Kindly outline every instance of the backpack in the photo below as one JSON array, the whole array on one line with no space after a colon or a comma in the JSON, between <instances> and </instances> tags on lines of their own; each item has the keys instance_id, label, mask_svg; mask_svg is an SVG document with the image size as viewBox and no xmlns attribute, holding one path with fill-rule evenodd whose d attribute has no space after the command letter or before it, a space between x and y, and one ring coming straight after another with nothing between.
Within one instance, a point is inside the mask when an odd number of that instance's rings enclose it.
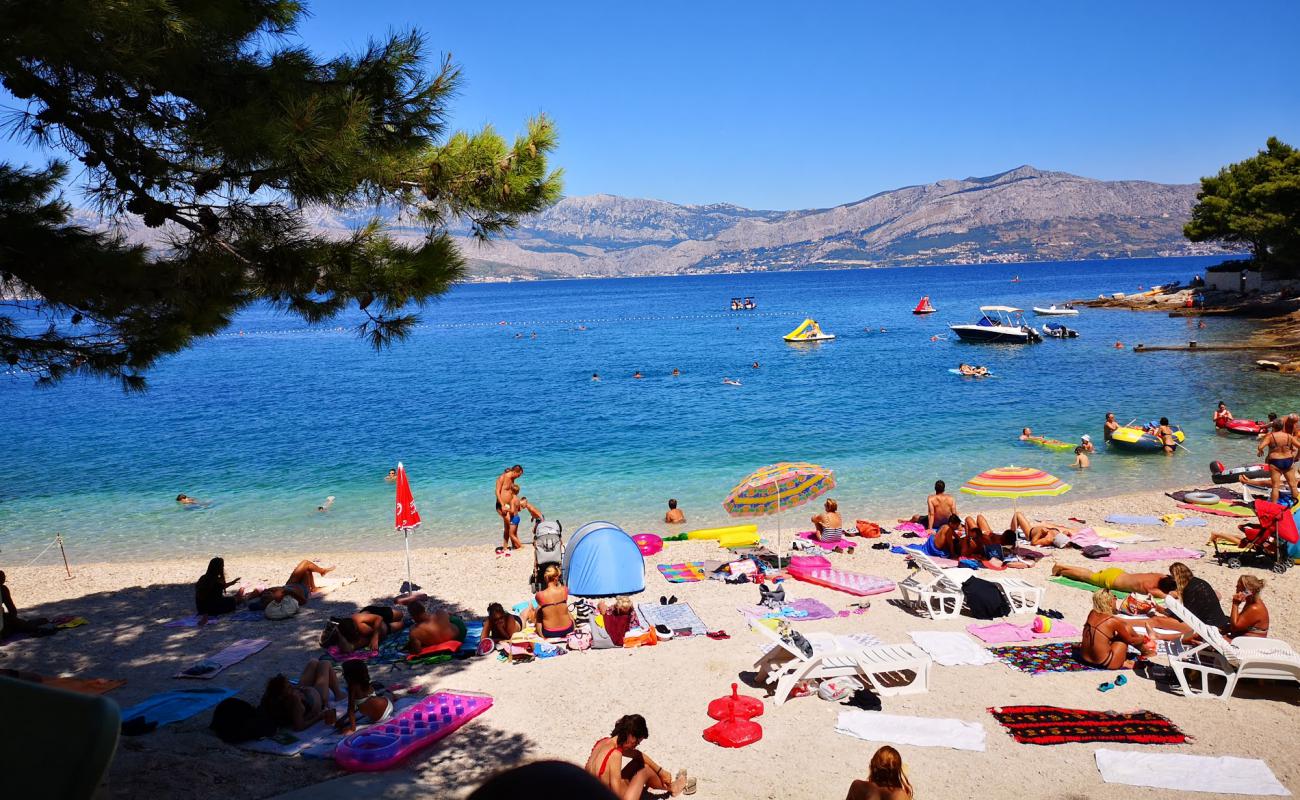
<instances>
[{"instance_id":1,"label":"backpack","mask_svg":"<svg viewBox=\"0 0 1300 800\"><path fill-rule=\"evenodd\" d=\"M231 697L221 701L214 710L210 727L222 741L232 744L242 743L274 734L277 728L269 714L245 701Z\"/></svg>"},{"instance_id":2,"label":"backpack","mask_svg":"<svg viewBox=\"0 0 1300 800\"><path fill-rule=\"evenodd\" d=\"M972 616L978 619L993 619L1006 616L1011 613L1011 609L999 586L994 583L975 577L970 577L962 585L966 605Z\"/></svg>"}]
</instances>

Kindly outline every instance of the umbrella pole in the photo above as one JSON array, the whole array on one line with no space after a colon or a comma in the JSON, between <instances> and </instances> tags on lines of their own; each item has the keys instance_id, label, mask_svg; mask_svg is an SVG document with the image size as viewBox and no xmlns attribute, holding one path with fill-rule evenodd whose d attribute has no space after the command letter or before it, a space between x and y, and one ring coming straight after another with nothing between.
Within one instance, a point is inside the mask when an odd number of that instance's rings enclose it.
<instances>
[{"instance_id":1,"label":"umbrella pole","mask_svg":"<svg viewBox=\"0 0 1300 800\"><path fill-rule=\"evenodd\" d=\"M411 578L411 563L409 543L409 528L403 528L405 544L407 580L406 593L409 594L413 592L413 584Z\"/></svg>"},{"instance_id":2,"label":"umbrella pole","mask_svg":"<svg viewBox=\"0 0 1300 800\"><path fill-rule=\"evenodd\" d=\"M781 522L781 514L780 491L779 482L776 485L776 500L777 506L776 523L777 521L778 568L780 565L780 555L782 551Z\"/></svg>"}]
</instances>

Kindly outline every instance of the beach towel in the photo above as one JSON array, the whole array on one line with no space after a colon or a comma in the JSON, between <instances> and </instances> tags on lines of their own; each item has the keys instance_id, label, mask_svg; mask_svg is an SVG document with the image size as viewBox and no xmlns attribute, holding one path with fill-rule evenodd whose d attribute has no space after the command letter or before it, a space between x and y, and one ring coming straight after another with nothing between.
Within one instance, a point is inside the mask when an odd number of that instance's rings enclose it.
<instances>
[{"instance_id":1,"label":"beach towel","mask_svg":"<svg viewBox=\"0 0 1300 800\"><path fill-rule=\"evenodd\" d=\"M911 532L919 534L927 534L927 529L919 523L909 522L897 524L893 529L896 532Z\"/></svg>"},{"instance_id":2,"label":"beach towel","mask_svg":"<svg viewBox=\"0 0 1300 800\"><path fill-rule=\"evenodd\" d=\"M986 650L965 634L957 632L914 631L908 634L917 645L931 656L936 663L947 666L996 664L996 659Z\"/></svg>"},{"instance_id":3,"label":"beach towel","mask_svg":"<svg viewBox=\"0 0 1300 800\"><path fill-rule=\"evenodd\" d=\"M709 632L708 628L688 603L680 602L667 605L653 603L642 603L637 605L642 620L650 627L662 624L675 633L683 629L690 629L692 637L705 635Z\"/></svg>"},{"instance_id":4,"label":"beach towel","mask_svg":"<svg viewBox=\"0 0 1300 800\"><path fill-rule=\"evenodd\" d=\"M1053 620L1051 631L1044 633L1033 632L1032 623L1020 624L1005 622L989 624L971 624L966 627L968 632L988 644L1000 644L1056 638L1068 638L1080 636L1081 632L1077 627L1063 620Z\"/></svg>"},{"instance_id":5,"label":"beach towel","mask_svg":"<svg viewBox=\"0 0 1300 800\"><path fill-rule=\"evenodd\" d=\"M1231 757L1212 757L1178 754L1100 749L1094 753L1097 767L1104 782L1175 790L1229 794L1289 796L1291 792L1279 782L1266 763L1262 760Z\"/></svg>"},{"instance_id":6,"label":"beach towel","mask_svg":"<svg viewBox=\"0 0 1300 800\"><path fill-rule=\"evenodd\" d=\"M1205 505L1182 503L1175 504L1177 508L1217 516L1241 518L1253 517L1254 513L1251 509L1241 506L1221 502L1214 505Z\"/></svg>"},{"instance_id":7,"label":"beach towel","mask_svg":"<svg viewBox=\"0 0 1300 800\"><path fill-rule=\"evenodd\" d=\"M1072 579L1064 576L1056 576L1048 579L1049 581L1066 587L1079 589L1090 592L1095 592L1099 587L1089 583ZM1111 593L1118 599L1125 599L1130 593L1115 589L1110 589Z\"/></svg>"},{"instance_id":8,"label":"beach towel","mask_svg":"<svg viewBox=\"0 0 1300 800\"><path fill-rule=\"evenodd\" d=\"M890 547L890 552L894 554L907 555L917 552L930 556L932 560L937 565L944 568L952 568L958 566L958 561L946 557L941 555L937 556L932 554L934 552L941 552L930 549L920 544L911 544L909 545L895 545ZM928 539L924 541L928 544Z\"/></svg>"},{"instance_id":9,"label":"beach towel","mask_svg":"<svg viewBox=\"0 0 1300 800\"><path fill-rule=\"evenodd\" d=\"M853 540L843 539L832 542L825 542L815 539L815 531L804 531L796 534L797 538L811 542L824 549L834 551L841 551L848 552L856 549L856 544Z\"/></svg>"},{"instance_id":10,"label":"beach towel","mask_svg":"<svg viewBox=\"0 0 1300 800\"><path fill-rule=\"evenodd\" d=\"M1104 547L1108 549L1114 549L1120 547L1119 543L1102 537L1094 531L1094 529L1085 527L1075 532L1069 536L1070 544L1081 549L1091 546L1097 546Z\"/></svg>"},{"instance_id":11,"label":"beach towel","mask_svg":"<svg viewBox=\"0 0 1300 800\"><path fill-rule=\"evenodd\" d=\"M1184 744L1187 738L1180 729L1164 716L1145 710L1128 712L1096 711L1048 706L1007 706L988 708L989 711L1017 742L1024 744L1048 745L1084 742L1100 742L1146 744Z\"/></svg>"},{"instance_id":12,"label":"beach towel","mask_svg":"<svg viewBox=\"0 0 1300 800\"><path fill-rule=\"evenodd\" d=\"M40 682L43 685L75 692L94 695L101 695L126 685L127 681L122 679L106 679L102 678L84 679L69 677L43 677Z\"/></svg>"},{"instance_id":13,"label":"beach towel","mask_svg":"<svg viewBox=\"0 0 1300 800\"><path fill-rule=\"evenodd\" d=\"M658 569L666 580L671 583L683 583L704 581L707 577L703 569L704 562L696 562L670 564L658 564Z\"/></svg>"},{"instance_id":14,"label":"beach towel","mask_svg":"<svg viewBox=\"0 0 1300 800\"><path fill-rule=\"evenodd\" d=\"M264 615L254 611L243 610L221 615L206 615L206 620L201 626L200 622L205 618L205 615L195 614L167 621L162 623L163 627L182 628L196 628L219 623L224 621L239 622L260 621L264 619Z\"/></svg>"},{"instance_id":15,"label":"beach towel","mask_svg":"<svg viewBox=\"0 0 1300 800\"><path fill-rule=\"evenodd\" d=\"M1076 653L1077 645L1073 642L1055 642L1041 644L1019 645L991 648L990 652L1009 667L1033 675L1064 672L1098 671L1100 668L1089 665L1078 659Z\"/></svg>"},{"instance_id":16,"label":"beach towel","mask_svg":"<svg viewBox=\"0 0 1300 800\"><path fill-rule=\"evenodd\" d=\"M349 585L357 581L357 577L353 576L323 576L316 578L315 583L317 588L312 594L312 598L324 597L336 589Z\"/></svg>"},{"instance_id":17,"label":"beach towel","mask_svg":"<svg viewBox=\"0 0 1300 800\"><path fill-rule=\"evenodd\" d=\"M160 726L185 720L216 705L221 701L235 694L235 690L218 687L204 687L169 691L157 694L141 702L122 710L121 717L123 722L142 717L145 723L155 723Z\"/></svg>"},{"instance_id":18,"label":"beach towel","mask_svg":"<svg viewBox=\"0 0 1300 800\"><path fill-rule=\"evenodd\" d=\"M270 644L270 639L245 639L236 641L220 651L175 674L176 678L211 679L229 667L262 650Z\"/></svg>"},{"instance_id":19,"label":"beach towel","mask_svg":"<svg viewBox=\"0 0 1300 800\"><path fill-rule=\"evenodd\" d=\"M1123 563L1128 562L1138 562L1162 560L1189 560L1202 558L1204 554L1202 552L1185 548L1171 547L1163 548L1145 548L1121 550L1114 551L1100 559L1102 561Z\"/></svg>"},{"instance_id":20,"label":"beach towel","mask_svg":"<svg viewBox=\"0 0 1300 800\"><path fill-rule=\"evenodd\" d=\"M796 579L859 596L864 596L893 591L895 587L894 581L881 577L868 575L861 573L831 568L798 568L792 563L788 570L789 574Z\"/></svg>"},{"instance_id":21,"label":"beach towel","mask_svg":"<svg viewBox=\"0 0 1300 800\"><path fill-rule=\"evenodd\" d=\"M1168 524L1160 517L1152 515L1141 515L1113 514L1106 517L1105 521L1112 524L1129 525L1158 525L1171 524L1175 527L1201 527L1207 524L1203 519L1178 519Z\"/></svg>"},{"instance_id":22,"label":"beach towel","mask_svg":"<svg viewBox=\"0 0 1300 800\"><path fill-rule=\"evenodd\" d=\"M985 751L986 731L981 724L952 719L919 717L870 712L859 709L840 711L835 730L839 733L870 741L929 747L942 747L962 750Z\"/></svg>"},{"instance_id":23,"label":"beach towel","mask_svg":"<svg viewBox=\"0 0 1300 800\"><path fill-rule=\"evenodd\" d=\"M803 598L785 603L780 611L764 606L746 606L738 607L738 611L748 617L756 619L773 619L780 618L792 621L797 620L815 620L832 618L836 616L835 611L822 602L812 598Z\"/></svg>"},{"instance_id":24,"label":"beach towel","mask_svg":"<svg viewBox=\"0 0 1300 800\"><path fill-rule=\"evenodd\" d=\"M1096 534L1102 538L1122 544L1144 543L1161 541L1156 537L1143 535L1104 526L1094 526L1093 529Z\"/></svg>"}]
</instances>

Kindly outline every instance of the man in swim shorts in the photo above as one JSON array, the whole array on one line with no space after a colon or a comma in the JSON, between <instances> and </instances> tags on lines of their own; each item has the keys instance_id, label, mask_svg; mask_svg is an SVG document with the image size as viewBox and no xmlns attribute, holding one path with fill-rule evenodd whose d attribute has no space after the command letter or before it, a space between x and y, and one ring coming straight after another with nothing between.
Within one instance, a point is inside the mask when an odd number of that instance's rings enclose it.
<instances>
[{"instance_id":1,"label":"man in swim shorts","mask_svg":"<svg viewBox=\"0 0 1300 800\"><path fill-rule=\"evenodd\" d=\"M684 514L678 507L678 503L676 499L668 499L668 511L666 512L664 520L665 524L681 524L686 522Z\"/></svg>"},{"instance_id":2,"label":"man in swim shorts","mask_svg":"<svg viewBox=\"0 0 1300 800\"><path fill-rule=\"evenodd\" d=\"M947 522L949 518L957 514L955 499L945 494L946 486L944 480L937 480L934 486L935 492L927 498L927 513L923 515L915 515L908 519L900 519L899 522L909 522L922 525L928 530L937 530Z\"/></svg>"},{"instance_id":3,"label":"man in swim shorts","mask_svg":"<svg viewBox=\"0 0 1300 800\"><path fill-rule=\"evenodd\" d=\"M516 497L520 491L517 480L525 472L521 465L517 464L505 470L498 477L495 488L495 496L496 500L495 509L503 522L503 545L497 552L507 549L518 549L520 545L516 535L512 544L511 531L511 519L514 514L513 505Z\"/></svg>"},{"instance_id":4,"label":"man in swim shorts","mask_svg":"<svg viewBox=\"0 0 1300 800\"><path fill-rule=\"evenodd\" d=\"M467 627L460 617L451 615L443 609L429 614L425 620L412 627L406 648L409 653L418 653L429 647L450 641L464 642L467 634Z\"/></svg>"},{"instance_id":5,"label":"man in swim shorts","mask_svg":"<svg viewBox=\"0 0 1300 800\"><path fill-rule=\"evenodd\" d=\"M1077 567L1057 564L1052 567L1052 576L1062 576L1102 588L1131 593L1149 594L1157 598L1163 597L1177 587L1174 580L1168 573L1126 573L1121 568L1113 567L1095 572L1085 567Z\"/></svg>"}]
</instances>

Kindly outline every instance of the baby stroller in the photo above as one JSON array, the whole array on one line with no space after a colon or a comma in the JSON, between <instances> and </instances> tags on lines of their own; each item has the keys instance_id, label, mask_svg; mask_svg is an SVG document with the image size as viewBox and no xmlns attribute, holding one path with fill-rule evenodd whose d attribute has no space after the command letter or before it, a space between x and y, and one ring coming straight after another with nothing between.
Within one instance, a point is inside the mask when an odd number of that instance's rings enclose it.
<instances>
[{"instance_id":1,"label":"baby stroller","mask_svg":"<svg viewBox=\"0 0 1300 800\"><path fill-rule=\"evenodd\" d=\"M1292 549L1297 543L1298 536L1295 518L1290 509L1266 500L1256 500L1254 506L1258 522L1244 523L1238 527L1245 536L1239 547L1221 547L1221 543L1215 542L1215 559L1222 565L1236 569L1248 563L1271 568L1277 574L1285 573L1290 566Z\"/></svg>"},{"instance_id":2,"label":"baby stroller","mask_svg":"<svg viewBox=\"0 0 1300 800\"><path fill-rule=\"evenodd\" d=\"M558 521L538 521L534 523L533 538L535 561L531 582L533 592L541 591L544 587L542 573L547 564L555 564L563 568L564 547L562 533L562 524Z\"/></svg>"}]
</instances>

